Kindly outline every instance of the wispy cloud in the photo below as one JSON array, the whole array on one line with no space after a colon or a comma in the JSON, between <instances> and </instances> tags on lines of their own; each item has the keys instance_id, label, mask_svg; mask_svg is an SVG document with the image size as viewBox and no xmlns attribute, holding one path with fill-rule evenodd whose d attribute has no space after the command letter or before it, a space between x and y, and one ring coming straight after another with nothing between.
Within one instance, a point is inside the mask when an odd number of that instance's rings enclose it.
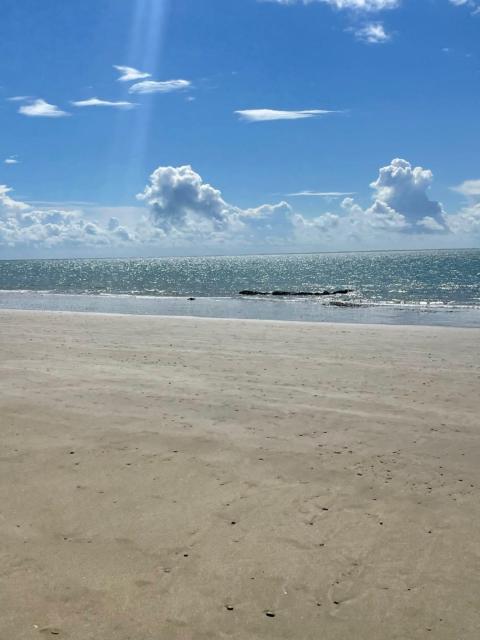
<instances>
[{"instance_id":1,"label":"wispy cloud","mask_svg":"<svg viewBox=\"0 0 480 640\"><path fill-rule=\"evenodd\" d=\"M30 96L13 96L6 99L9 101L12 102L21 102L34 99Z\"/></svg>"},{"instance_id":2,"label":"wispy cloud","mask_svg":"<svg viewBox=\"0 0 480 640\"><path fill-rule=\"evenodd\" d=\"M108 107L122 109L131 109L137 106L136 104L131 102L125 101L110 101L101 99L94 97L89 99L78 101L72 101L71 104L76 107Z\"/></svg>"},{"instance_id":3,"label":"wispy cloud","mask_svg":"<svg viewBox=\"0 0 480 640\"><path fill-rule=\"evenodd\" d=\"M60 109L55 105L49 103L42 99L37 99L30 104L21 106L18 111L20 114L31 117L41 117L58 118L68 116L71 114Z\"/></svg>"},{"instance_id":4,"label":"wispy cloud","mask_svg":"<svg viewBox=\"0 0 480 640\"><path fill-rule=\"evenodd\" d=\"M129 82L143 79L151 76L151 73L143 72L132 67L126 66L117 65L113 65L115 69L119 71L121 74L117 80L123 82Z\"/></svg>"},{"instance_id":5,"label":"wispy cloud","mask_svg":"<svg viewBox=\"0 0 480 640\"><path fill-rule=\"evenodd\" d=\"M191 82L183 79L175 79L177 80L161 81L145 81L134 84L129 89L129 94L141 94L164 93L168 93L187 89L191 86Z\"/></svg>"},{"instance_id":6,"label":"wispy cloud","mask_svg":"<svg viewBox=\"0 0 480 640\"><path fill-rule=\"evenodd\" d=\"M341 10L347 10L371 12L389 9L394 9L400 5L401 0L259 0L262 2L272 2L283 5L289 5L302 4L306 5L316 2L327 4L334 8ZM454 3L462 3L462 0L450 0Z\"/></svg>"},{"instance_id":7,"label":"wispy cloud","mask_svg":"<svg viewBox=\"0 0 480 640\"><path fill-rule=\"evenodd\" d=\"M86 201L76 200L68 201L35 200L30 200L29 198L28 203L29 206L45 208L44 207L60 209L75 207L75 208L84 207L90 207L97 206L98 203L91 201Z\"/></svg>"},{"instance_id":8,"label":"wispy cloud","mask_svg":"<svg viewBox=\"0 0 480 640\"><path fill-rule=\"evenodd\" d=\"M374 23L372 22L353 30L357 39L368 44L382 44L387 42L391 39L391 35L385 31L383 24L379 22Z\"/></svg>"},{"instance_id":9,"label":"wispy cloud","mask_svg":"<svg viewBox=\"0 0 480 640\"><path fill-rule=\"evenodd\" d=\"M234 113L238 115L243 120L249 122L260 122L280 120L294 120L310 118L335 113L340 113L339 111L323 110L319 109L305 110L301 110L297 111L293 110L256 109L255 109L250 109L246 110L236 110Z\"/></svg>"},{"instance_id":10,"label":"wispy cloud","mask_svg":"<svg viewBox=\"0 0 480 640\"><path fill-rule=\"evenodd\" d=\"M330 198L334 198L350 196L355 195L355 192L337 192L333 191L329 192L309 191L303 191L285 194L288 197L311 197Z\"/></svg>"},{"instance_id":11,"label":"wispy cloud","mask_svg":"<svg viewBox=\"0 0 480 640\"><path fill-rule=\"evenodd\" d=\"M15 157L17 156L9 156L11 157L7 157L4 161L4 164L10 165L14 165L19 163L19 160Z\"/></svg>"}]
</instances>

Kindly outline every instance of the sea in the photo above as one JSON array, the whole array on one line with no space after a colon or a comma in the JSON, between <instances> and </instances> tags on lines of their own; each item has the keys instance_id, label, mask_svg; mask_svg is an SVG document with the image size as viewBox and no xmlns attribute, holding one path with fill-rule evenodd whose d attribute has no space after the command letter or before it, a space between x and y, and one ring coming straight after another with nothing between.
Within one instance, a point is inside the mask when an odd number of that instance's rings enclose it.
<instances>
[{"instance_id":1,"label":"sea","mask_svg":"<svg viewBox=\"0 0 480 640\"><path fill-rule=\"evenodd\" d=\"M480 327L480 249L404 251L233 256L180 257L141 259L0 260L0 308L153 315L187 316L295 321L432 325ZM240 295L243 290L258 291L269 295ZM333 295L334 291L347 289L349 293ZM323 293L314 296L304 293ZM270 295L280 291L284 295Z\"/></svg>"}]
</instances>

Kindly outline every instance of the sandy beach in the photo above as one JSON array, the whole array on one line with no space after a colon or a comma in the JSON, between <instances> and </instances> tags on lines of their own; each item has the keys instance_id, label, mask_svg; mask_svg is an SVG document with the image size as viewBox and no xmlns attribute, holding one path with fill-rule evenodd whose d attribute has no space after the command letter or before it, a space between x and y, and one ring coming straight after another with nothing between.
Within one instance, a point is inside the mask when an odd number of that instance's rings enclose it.
<instances>
[{"instance_id":1,"label":"sandy beach","mask_svg":"<svg viewBox=\"0 0 480 640\"><path fill-rule=\"evenodd\" d=\"M480 329L315 324L14 311L0 311L0 639L137 640L287 639L316 640L478 640L480 625L480 418Z\"/></svg>"}]
</instances>

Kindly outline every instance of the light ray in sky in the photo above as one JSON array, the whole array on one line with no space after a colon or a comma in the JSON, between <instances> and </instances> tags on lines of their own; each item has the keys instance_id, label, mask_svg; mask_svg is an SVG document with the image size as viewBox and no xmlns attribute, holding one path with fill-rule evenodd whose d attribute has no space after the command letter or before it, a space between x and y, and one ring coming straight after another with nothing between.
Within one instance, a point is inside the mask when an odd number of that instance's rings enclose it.
<instances>
[{"instance_id":1,"label":"light ray in sky","mask_svg":"<svg viewBox=\"0 0 480 640\"><path fill-rule=\"evenodd\" d=\"M136 4L131 43L127 62L133 62L157 79L160 77L160 50L162 45L167 11L170 0L137 0ZM133 130L131 160L136 164L142 165L144 163L148 134L151 125L154 96L147 96L143 105L137 113Z\"/></svg>"},{"instance_id":2,"label":"light ray in sky","mask_svg":"<svg viewBox=\"0 0 480 640\"><path fill-rule=\"evenodd\" d=\"M117 62L122 65L134 67L141 70L157 80L161 79L161 50L164 43L164 35L170 0L134 0L132 9L131 32L129 43L125 55L125 59ZM152 95L145 94L139 107L136 111L130 124L128 133L130 140L128 158L125 164L126 179L144 176L148 173L149 168L145 166L148 137L152 122L154 100L159 99ZM126 135L124 120L117 119L117 123L114 149L120 139Z\"/></svg>"}]
</instances>

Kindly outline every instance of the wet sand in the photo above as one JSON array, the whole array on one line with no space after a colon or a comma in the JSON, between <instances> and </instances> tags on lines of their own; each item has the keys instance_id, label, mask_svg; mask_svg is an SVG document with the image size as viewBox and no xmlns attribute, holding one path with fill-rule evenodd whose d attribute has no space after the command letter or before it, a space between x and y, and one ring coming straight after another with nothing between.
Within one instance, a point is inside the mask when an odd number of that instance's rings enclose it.
<instances>
[{"instance_id":1,"label":"wet sand","mask_svg":"<svg viewBox=\"0 0 480 640\"><path fill-rule=\"evenodd\" d=\"M480 467L480 329L307 324L10 311L0 311L0 639L139 640L283 639L320 640L477 640L480 627Z\"/></svg>"}]
</instances>

